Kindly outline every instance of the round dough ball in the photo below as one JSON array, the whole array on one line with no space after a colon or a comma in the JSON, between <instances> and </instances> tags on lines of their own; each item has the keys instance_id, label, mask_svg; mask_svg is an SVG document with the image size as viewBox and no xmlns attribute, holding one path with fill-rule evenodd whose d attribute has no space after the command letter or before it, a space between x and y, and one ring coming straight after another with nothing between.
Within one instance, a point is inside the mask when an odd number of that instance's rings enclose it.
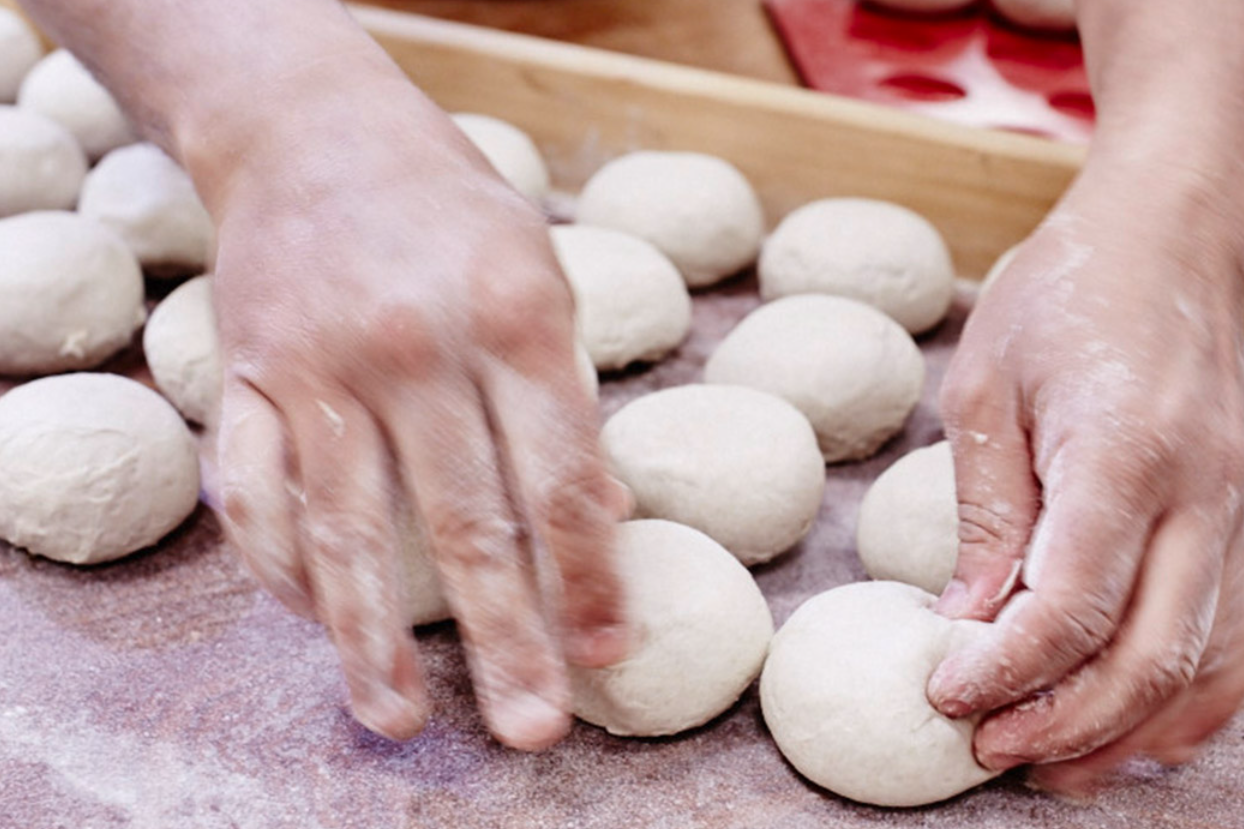
<instances>
[{"instance_id":1,"label":"round dough ball","mask_svg":"<svg viewBox=\"0 0 1244 829\"><path fill-rule=\"evenodd\" d=\"M0 217L38 210L73 209L87 170L86 158L74 138L62 126L38 114L7 105L0 105Z\"/></svg>"},{"instance_id":2,"label":"round dough ball","mask_svg":"<svg viewBox=\"0 0 1244 829\"><path fill-rule=\"evenodd\" d=\"M201 276L186 282L170 293L153 311L144 331L143 346L147 362L158 388L187 419L202 424L212 422L219 409L222 393L222 361L212 300L212 282L210 276Z\"/></svg>"},{"instance_id":3,"label":"round dough ball","mask_svg":"<svg viewBox=\"0 0 1244 829\"><path fill-rule=\"evenodd\" d=\"M874 4L898 10L925 13L937 13L953 11L965 8L977 0L871 0Z\"/></svg>"},{"instance_id":4,"label":"round dough ball","mask_svg":"<svg viewBox=\"0 0 1244 829\"><path fill-rule=\"evenodd\" d=\"M749 566L766 561L795 545L810 530L820 506L825 482L824 466L813 431L799 411L781 398L740 386L689 385L658 391L629 403L607 421L600 439L617 477L630 488L635 500L635 516L674 520L704 532Z\"/></svg>"},{"instance_id":5,"label":"round dough ball","mask_svg":"<svg viewBox=\"0 0 1244 829\"><path fill-rule=\"evenodd\" d=\"M996 776L976 763L971 746L976 719L951 720L935 710L926 698L926 685L933 671L950 650L985 631L984 622L947 620L931 610L936 598L914 587L893 582L866 582L843 586L817 595L800 606L773 639L759 688L764 718L781 752L800 773L815 783L852 800L884 806L910 807L944 800Z\"/></svg>"},{"instance_id":6,"label":"round dough ball","mask_svg":"<svg viewBox=\"0 0 1244 829\"><path fill-rule=\"evenodd\" d=\"M920 398L925 370L923 357L909 334L892 319L872 307L851 299L809 294L783 298L763 306L750 314L723 340L706 364L705 379L708 383L750 386L780 396L796 406L811 422L826 462L863 459L875 453L888 439L899 432Z\"/></svg>"},{"instance_id":7,"label":"round dough ball","mask_svg":"<svg viewBox=\"0 0 1244 829\"><path fill-rule=\"evenodd\" d=\"M731 706L760 672L773 631L772 617L761 592L747 570L713 540L693 529L669 521L644 520L621 523L617 533L617 560L636 637L629 655L617 664L597 669L570 667L574 713L582 719L622 736L654 736L674 734L706 723Z\"/></svg>"},{"instance_id":8,"label":"round dough ball","mask_svg":"<svg viewBox=\"0 0 1244 829\"><path fill-rule=\"evenodd\" d=\"M645 239L670 258L690 287L708 286L734 274L755 261L764 233L764 219L760 203L750 183L734 166L719 158L699 153L642 151L623 156L606 164L586 183L579 200L577 214L578 223L617 229Z\"/></svg>"},{"instance_id":9,"label":"round dough ball","mask_svg":"<svg viewBox=\"0 0 1244 829\"><path fill-rule=\"evenodd\" d=\"M764 244L758 268L762 296L767 300L802 293L822 293L860 300L880 309L915 335L931 328L944 319L953 299L955 274L948 249L938 231L923 217L897 204L867 199L826 199L805 205L788 215Z\"/></svg>"},{"instance_id":10,"label":"round dough ball","mask_svg":"<svg viewBox=\"0 0 1244 829\"><path fill-rule=\"evenodd\" d=\"M994 5L1000 14L1012 22L1030 28L1054 31L1070 31L1076 29L1076 18L1074 0L993 0Z\"/></svg>"},{"instance_id":11,"label":"round dough ball","mask_svg":"<svg viewBox=\"0 0 1244 829\"><path fill-rule=\"evenodd\" d=\"M399 520L403 528L402 539L402 556L406 607L410 625L418 627L450 619L452 615L448 602L444 594L433 556L433 549L422 523L406 512Z\"/></svg>"},{"instance_id":12,"label":"round dough ball","mask_svg":"<svg viewBox=\"0 0 1244 829\"><path fill-rule=\"evenodd\" d=\"M952 454L948 442L942 442L915 450L902 457L877 478L864 497L860 508L857 531L858 554L868 574L874 579L899 581L919 587L933 594L941 594L953 575L958 555L958 512Z\"/></svg>"},{"instance_id":13,"label":"round dough ball","mask_svg":"<svg viewBox=\"0 0 1244 829\"><path fill-rule=\"evenodd\" d=\"M550 176L546 165L537 147L528 134L506 121L482 114L459 113L451 116L458 127L465 134L496 170L512 187L532 201L539 203L548 193L550 186Z\"/></svg>"},{"instance_id":14,"label":"round dough ball","mask_svg":"<svg viewBox=\"0 0 1244 829\"><path fill-rule=\"evenodd\" d=\"M0 538L47 558L77 564L92 564L116 559L151 545L180 524L195 508L200 487L196 443L178 413L159 394L136 382L116 375L83 373L51 377L27 383L0 397L0 502Z\"/></svg>"},{"instance_id":15,"label":"round dough ball","mask_svg":"<svg viewBox=\"0 0 1244 829\"><path fill-rule=\"evenodd\" d=\"M114 98L71 53L59 48L40 60L28 73L22 83L18 95L19 106L42 114L61 124L71 132L91 160L96 160L115 148L134 142L136 137Z\"/></svg>"},{"instance_id":16,"label":"round dough ball","mask_svg":"<svg viewBox=\"0 0 1244 829\"><path fill-rule=\"evenodd\" d=\"M579 332L595 367L600 370L622 369L634 362L652 362L662 358L684 341L691 327L691 299L677 269L661 252L643 239L605 228L565 225L550 229L554 250L575 296Z\"/></svg>"},{"instance_id":17,"label":"round dough ball","mask_svg":"<svg viewBox=\"0 0 1244 829\"><path fill-rule=\"evenodd\" d=\"M26 213L0 220L0 374L21 375L56 372L96 366L129 343L134 331L145 321L144 288L140 267L122 241L100 224L71 212L50 211Z\"/></svg>"},{"instance_id":18,"label":"round dough ball","mask_svg":"<svg viewBox=\"0 0 1244 829\"><path fill-rule=\"evenodd\" d=\"M189 177L176 163L154 144L139 143L112 151L87 175L81 191L79 211L114 230L129 246L144 268L158 276L173 276L202 271L208 264L215 239L214 226Z\"/></svg>"},{"instance_id":19,"label":"round dough ball","mask_svg":"<svg viewBox=\"0 0 1244 829\"><path fill-rule=\"evenodd\" d=\"M39 61L43 54L43 49L36 34L23 18L11 10L0 7L0 102L9 103L15 101L22 80L30 69ZM0 126L0 139L4 136L5 130Z\"/></svg>"}]
</instances>

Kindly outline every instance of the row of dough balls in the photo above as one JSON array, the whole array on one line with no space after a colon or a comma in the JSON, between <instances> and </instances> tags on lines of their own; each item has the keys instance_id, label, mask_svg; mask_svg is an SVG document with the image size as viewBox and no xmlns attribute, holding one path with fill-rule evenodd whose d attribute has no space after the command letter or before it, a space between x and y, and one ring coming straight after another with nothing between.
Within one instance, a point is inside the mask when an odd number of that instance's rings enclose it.
<instances>
[{"instance_id":1,"label":"row of dough balls","mask_svg":"<svg viewBox=\"0 0 1244 829\"><path fill-rule=\"evenodd\" d=\"M992 5L1004 18L1022 26L1049 31L1070 31L1076 28L1074 0L991 0ZM971 5L978 0L871 0L879 5L907 11L936 13L954 11Z\"/></svg>"}]
</instances>

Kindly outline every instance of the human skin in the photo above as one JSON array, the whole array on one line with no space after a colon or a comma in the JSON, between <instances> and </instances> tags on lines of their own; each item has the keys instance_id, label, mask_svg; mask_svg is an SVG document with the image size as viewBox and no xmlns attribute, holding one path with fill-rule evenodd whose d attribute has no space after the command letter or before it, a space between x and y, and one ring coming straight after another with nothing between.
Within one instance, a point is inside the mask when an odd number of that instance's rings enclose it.
<instances>
[{"instance_id":1,"label":"human skin","mask_svg":"<svg viewBox=\"0 0 1244 829\"><path fill-rule=\"evenodd\" d=\"M1241 552L1241 490L1244 486L1244 160L1244 5L1232 0L1080 0L1077 11L1100 121L1082 174L980 304L966 329L942 390L943 415L955 457L961 525L959 569L938 605L946 616L995 620L993 638L947 658L928 684L931 702L952 717L987 712L974 740L978 761L995 770L1032 762L1037 784L1066 791L1085 791L1122 760L1137 753L1180 763L1234 715L1244 695L1244 557Z\"/></svg>"},{"instance_id":2,"label":"human skin","mask_svg":"<svg viewBox=\"0 0 1244 829\"><path fill-rule=\"evenodd\" d=\"M321 620L337 647L356 718L378 733L400 739L417 734L429 716L428 698L402 604L398 536L404 511L421 516L465 647L481 712L497 739L515 748L538 749L557 741L569 727L566 660L594 667L622 657L628 637L612 555L613 526L625 510L626 494L605 470L598 445L594 404L575 377L571 294L555 263L541 215L499 178L441 111L422 95L335 2L324 0L26 0L27 11L57 40L73 49L117 96L141 131L185 164L219 228L215 292L226 369L219 442L224 523L230 539L263 585L293 610Z\"/></svg>"}]
</instances>

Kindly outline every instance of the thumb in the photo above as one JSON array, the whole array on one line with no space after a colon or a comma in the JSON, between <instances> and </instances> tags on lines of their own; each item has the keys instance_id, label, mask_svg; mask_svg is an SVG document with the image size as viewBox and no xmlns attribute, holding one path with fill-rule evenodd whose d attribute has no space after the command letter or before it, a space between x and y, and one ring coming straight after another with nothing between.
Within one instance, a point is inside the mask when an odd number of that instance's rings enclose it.
<instances>
[{"instance_id":1,"label":"thumb","mask_svg":"<svg viewBox=\"0 0 1244 829\"><path fill-rule=\"evenodd\" d=\"M1034 473L1027 434L1021 424L1019 394L991 371L976 380L964 379L964 371L953 364L942 393L942 408L954 461L959 523L959 552L955 573L935 608L946 617L992 620L1014 590L1020 575L1027 545L1039 511L1040 489Z\"/></svg>"}]
</instances>

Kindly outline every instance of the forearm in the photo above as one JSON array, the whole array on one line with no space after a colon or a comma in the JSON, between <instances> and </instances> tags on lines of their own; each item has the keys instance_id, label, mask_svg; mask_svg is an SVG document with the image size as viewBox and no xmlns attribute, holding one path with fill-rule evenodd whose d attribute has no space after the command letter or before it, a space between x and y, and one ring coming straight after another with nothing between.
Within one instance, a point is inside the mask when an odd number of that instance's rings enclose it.
<instances>
[{"instance_id":1,"label":"forearm","mask_svg":"<svg viewBox=\"0 0 1244 829\"><path fill-rule=\"evenodd\" d=\"M56 40L73 50L114 93L141 132L187 164L210 204L213 184L266 140L285 140L256 127L311 114L323 118L326 106L346 106L366 91L382 94L387 83L400 84L405 95L414 92L376 44L354 22L337 0L59 0L21 0L26 9Z\"/></svg>"}]
</instances>

